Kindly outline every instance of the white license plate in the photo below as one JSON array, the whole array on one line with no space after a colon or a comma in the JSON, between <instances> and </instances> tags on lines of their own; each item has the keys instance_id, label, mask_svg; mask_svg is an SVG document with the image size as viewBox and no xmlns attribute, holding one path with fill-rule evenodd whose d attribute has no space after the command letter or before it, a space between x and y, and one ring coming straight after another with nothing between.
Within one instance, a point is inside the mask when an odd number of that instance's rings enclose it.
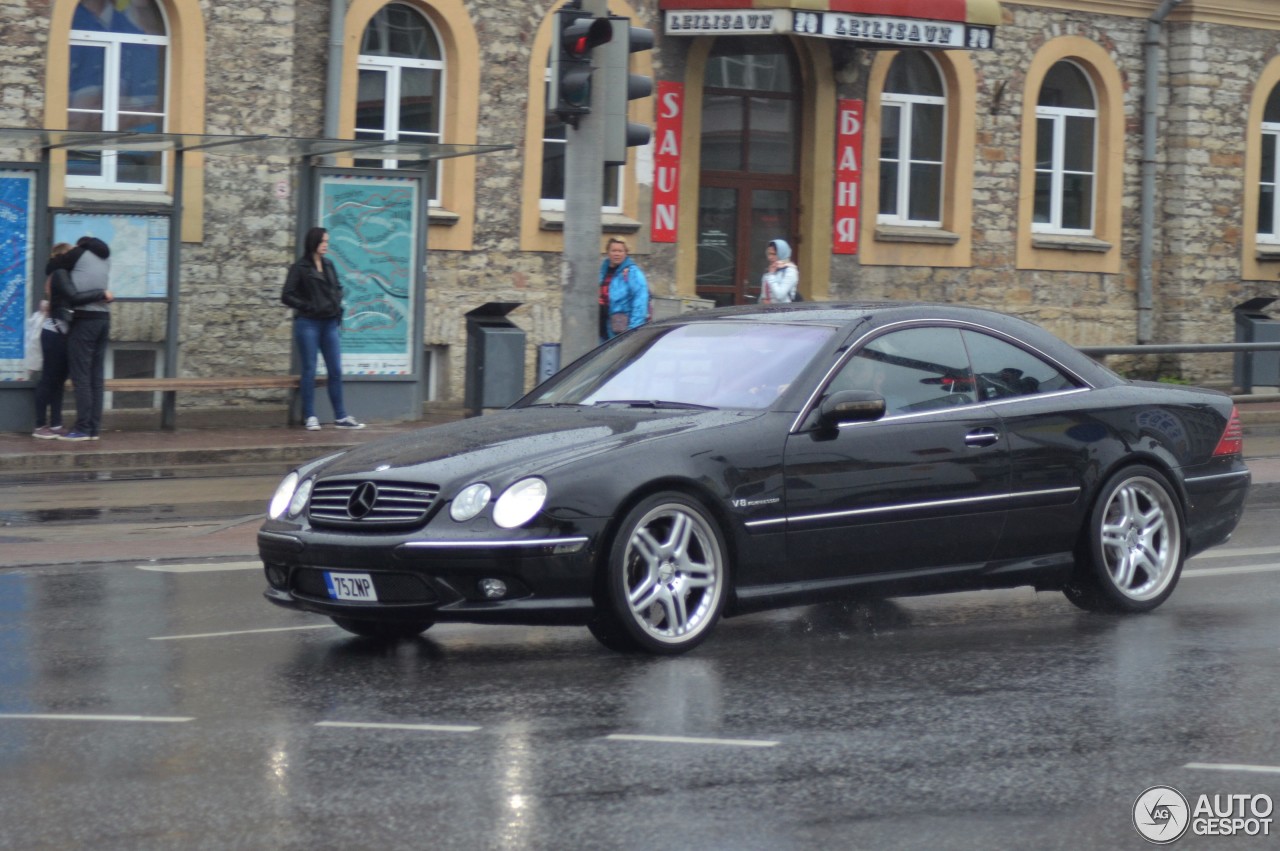
<instances>
[{"instance_id":1,"label":"white license plate","mask_svg":"<svg viewBox=\"0 0 1280 851\"><path fill-rule=\"evenodd\" d=\"M329 597L336 600L374 602L378 600L375 587L369 574L361 573L339 573L326 571L324 576Z\"/></svg>"}]
</instances>

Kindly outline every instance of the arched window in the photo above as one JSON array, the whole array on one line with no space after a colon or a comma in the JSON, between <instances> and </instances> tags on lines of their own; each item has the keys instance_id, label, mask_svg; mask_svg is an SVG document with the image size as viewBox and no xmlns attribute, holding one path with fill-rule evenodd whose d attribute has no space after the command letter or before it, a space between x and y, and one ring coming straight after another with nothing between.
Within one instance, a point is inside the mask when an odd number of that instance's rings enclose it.
<instances>
[{"instance_id":1,"label":"arched window","mask_svg":"<svg viewBox=\"0 0 1280 851\"><path fill-rule=\"evenodd\" d=\"M878 222L917 226L940 226L942 218L944 162L946 139L946 92L941 75L933 59L924 52L902 51L894 59L886 78L881 99L881 131Z\"/></svg>"},{"instance_id":2,"label":"arched window","mask_svg":"<svg viewBox=\"0 0 1280 851\"><path fill-rule=\"evenodd\" d=\"M75 11L70 36L70 62L67 128L82 131L109 131L162 132L166 130L166 88L169 38L164 15L157 0L81 0ZM155 188L163 183L163 156L158 152L70 151L67 157L68 186L92 188Z\"/></svg>"},{"instance_id":3,"label":"arched window","mask_svg":"<svg viewBox=\"0 0 1280 851\"><path fill-rule=\"evenodd\" d=\"M1059 60L1046 75L1038 96L1036 111L1035 187L1034 191L1033 230L1042 232L1092 234L1095 192L1097 113L1095 96L1089 78L1075 63Z\"/></svg>"},{"instance_id":4,"label":"arched window","mask_svg":"<svg viewBox=\"0 0 1280 851\"><path fill-rule=\"evenodd\" d=\"M566 170L567 126L552 110L553 105L550 101L550 64L549 60L546 77L547 106L542 139L543 146L542 167L541 208L549 210L564 210ZM611 212L620 212L621 206L623 168L616 165L606 165L603 183L602 211Z\"/></svg>"},{"instance_id":5,"label":"arched window","mask_svg":"<svg viewBox=\"0 0 1280 851\"><path fill-rule=\"evenodd\" d=\"M1262 149L1257 228L1257 238L1259 242L1280 243L1280 156L1280 85L1272 90L1265 107L1261 127Z\"/></svg>"},{"instance_id":6,"label":"arched window","mask_svg":"<svg viewBox=\"0 0 1280 851\"><path fill-rule=\"evenodd\" d=\"M363 33L358 69L355 139L437 143L441 142L445 62L440 41L430 22L421 14L404 4L392 3L380 9L372 18ZM429 197L438 201L438 164L429 171ZM396 168L397 160L356 160L359 166Z\"/></svg>"}]
</instances>

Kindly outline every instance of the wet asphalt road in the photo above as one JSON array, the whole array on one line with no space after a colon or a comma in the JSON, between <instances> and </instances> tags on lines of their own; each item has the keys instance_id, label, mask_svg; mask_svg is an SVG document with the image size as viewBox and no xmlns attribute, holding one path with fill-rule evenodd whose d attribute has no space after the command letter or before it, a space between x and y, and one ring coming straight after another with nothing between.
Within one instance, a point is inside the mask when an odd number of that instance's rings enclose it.
<instances>
[{"instance_id":1,"label":"wet asphalt road","mask_svg":"<svg viewBox=\"0 0 1280 851\"><path fill-rule=\"evenodd\" d=\"M1079 613L1059 595L1022 590L893 600L871 605L812 607L724 621L706 645L679 659L616 656L597 645L585 629L436 626L419 640L386 648L350 637L321 619L276 609L261 599L262 580L255 565L223 560L182 565L128 562L0 569L0 849L334 848L513 849L848 849L1147 848L1131 823L1134 800L1148 787L1166 783L1185 794L1280 794L1280 585L1279 503L1258 503L1229 545L1191 562L1171 601L1151 615L1116 619ZM1277 838L1185 836L1173 848L1276 848Z\"/></svg>"}]
</instances>

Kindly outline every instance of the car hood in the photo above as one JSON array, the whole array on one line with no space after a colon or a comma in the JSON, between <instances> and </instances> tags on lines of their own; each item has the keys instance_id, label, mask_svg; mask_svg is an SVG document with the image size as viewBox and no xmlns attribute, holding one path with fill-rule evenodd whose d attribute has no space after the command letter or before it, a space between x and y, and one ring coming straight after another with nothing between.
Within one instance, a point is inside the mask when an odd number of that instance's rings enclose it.
<instances>
[{"instance_id":1,"label":"car hood","mask_svg":"<svg viewBox=\"0 0 1280 851\"><path fill-rule=\"evenodd\" d=\"M472 480L502 475L545 474L569 462L583 462L610 451L698 430L719 428L759 416L738 411L700 411L615 407L593 408L565 407L539 407L501 410L478 418L466 419L368 443L351 450L326 463L316 472L323 477L363 474L374 472L431 481L443 487L455 479Z\"/></svg>"}]
</instances>

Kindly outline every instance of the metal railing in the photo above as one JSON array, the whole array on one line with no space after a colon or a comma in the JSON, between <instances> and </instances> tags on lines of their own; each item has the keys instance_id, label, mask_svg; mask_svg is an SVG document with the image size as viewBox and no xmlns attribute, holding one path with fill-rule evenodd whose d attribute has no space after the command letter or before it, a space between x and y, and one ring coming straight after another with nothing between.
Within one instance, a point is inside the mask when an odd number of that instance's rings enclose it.
<instances>
[{"instance_id":1,"label":"metal railing","mask_svg":"<svg viewBox=\"0 0 1280 851\"><path fill-rule=\"evenodd\" d=\"M1172 344L1153 344L1102 346L1077 346L1078 351L1096 359L1103 358L1108 355L1141 355L1264 352L1280 352L1280 342L1248 343ZM1256 394L1250 393L1232 395L1232 399L1237 402L1280 402L1280 394Z\"/></svg>"}]
</instances>

